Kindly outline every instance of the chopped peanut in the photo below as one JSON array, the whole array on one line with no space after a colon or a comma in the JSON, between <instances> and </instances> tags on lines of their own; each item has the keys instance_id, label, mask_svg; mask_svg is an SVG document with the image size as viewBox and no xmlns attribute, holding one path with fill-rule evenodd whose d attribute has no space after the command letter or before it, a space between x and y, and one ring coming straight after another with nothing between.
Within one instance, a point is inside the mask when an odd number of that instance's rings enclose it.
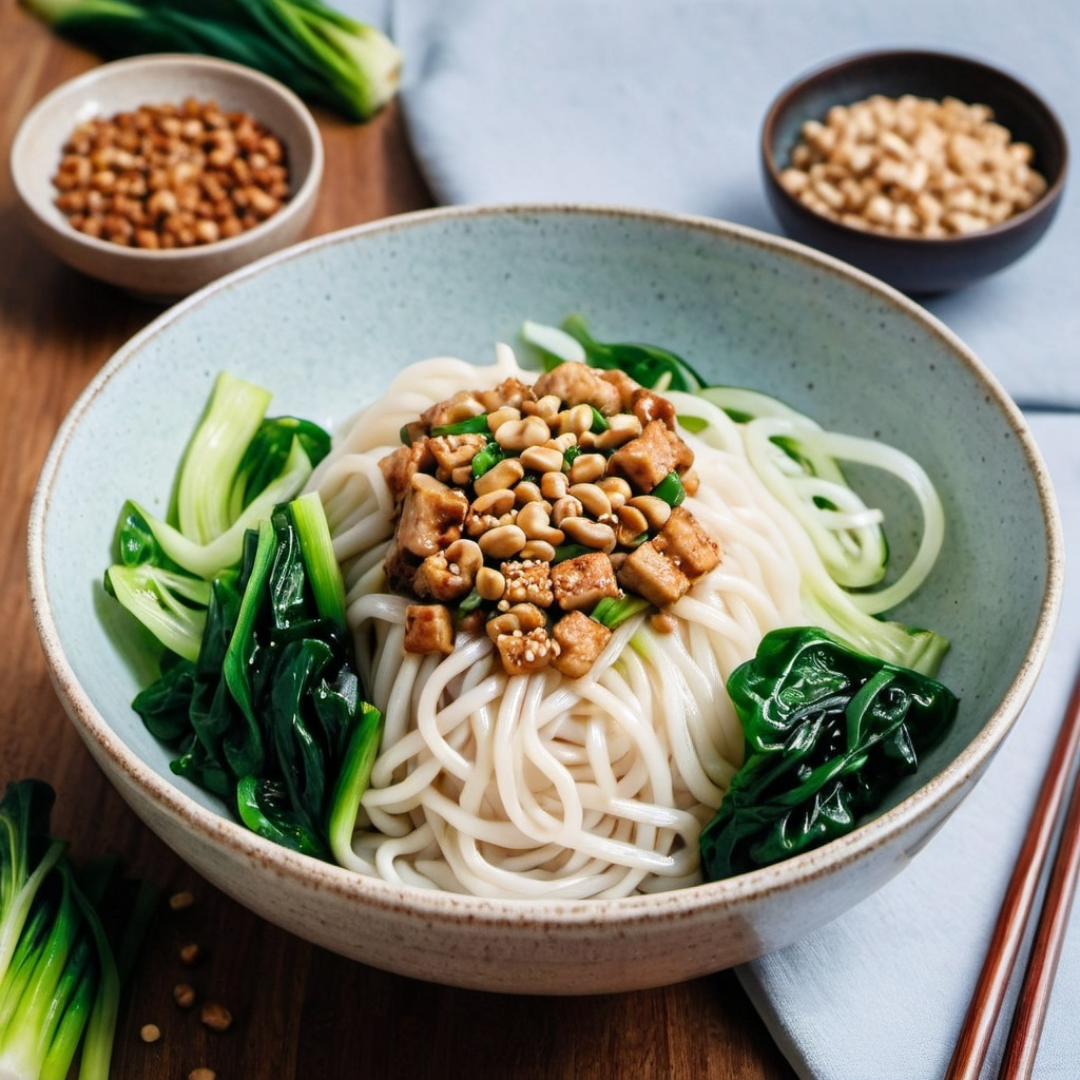
<instances>
[{"instance_id":1,"label":"chopped peanut","mask_svg":"<svg viewBox=\"0 0 1080 1080\"><path fill-rule=\"evenodd\" d=\"M825 119L805 122L788 166L780 174L781 185L807 208L851 227L898 236L935 238L969 233L992 226L1031 206L1046 190L1047 180L1031 166L1032 150L1028 144L1012 141L1011 132L993 121L992 111L983 104L966 104L953 97L938 101L907 94L895 100L876 94L866 100L830 109Z\"/></svg>"},{"instance_id":2,"label":"chopped peanut","mask_svg":"<svg viewBox=\"0 0 1080 1080\"><path fill-rule=\"evenodd\" d=\"M600 371L570 361L541 376L533 388L511 378L492 390L462 391L433 406L404 429L411 444L389 453L379 464L397 505L396 529L383 563L390 588L422 601L407 608L405 650L416 654L448 655L454 648L455 633L485 632L495 646L504 671L512 676L541 670L550 664L570 678L585 675L610 638L609 630L585 614L603 598L618 598L625 588L661 608L670 605L719 560L719 549L687 509L676 510L651 491L672 471L681 476L687 494L696 489L692 450L676 432L677 419L673 402L618 372ZM433 436L433 429L470 420L471 432Z\"/></svg>"}]
</instances>

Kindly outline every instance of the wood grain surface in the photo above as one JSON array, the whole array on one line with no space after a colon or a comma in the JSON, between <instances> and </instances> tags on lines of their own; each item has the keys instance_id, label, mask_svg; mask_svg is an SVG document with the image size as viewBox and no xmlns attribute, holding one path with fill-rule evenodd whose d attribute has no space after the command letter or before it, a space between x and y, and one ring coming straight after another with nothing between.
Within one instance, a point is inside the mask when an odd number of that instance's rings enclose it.
<instances>
[{"instance_id":1,"label":"wood grain surface","mask_svg":"<svg viewBox=\"0 0 1080 1080\"><path fill-rule=\"evenodd\" d=\"M0 508L0 784L29 775L48 780L58 792L53 831L69 839L76 860L112 852L164 891L191 890L196 903L184 912L164 907L146 943L122 1007L112 1075L119 1080L184 1080L198 1065L213 1069L219 1080L468 1077L531 1080L622 1078L789 1080L794 1077L731 972L649 992L596 997L535 999L468 992L393 976L332 955L256 917L201 880L145 828L107 783L63 713L51 686L31 616L26 587L26 528L36 479L58 425L81 391L115 350L159 311L69 270L38 245L23 225L6 164L17 126L29 108L55 86L97 64L97 58L61 41L11 0L0 0L0 268ZM311 235L426 206L432 201L411 158L400 113L394 105L365 127L317 114L326 148L326 176ZM185 1011L174 1002L174 986L192 984L200 1001L220 1001L234 1016L230 1029L220 1035L201 1025L197 1007ZM193 968L182 964L179 950L194 941L204 956ZM162 1039L147 1045L138 1035L147 1022L160 1027Z\"/></svg>"}]
</instances>

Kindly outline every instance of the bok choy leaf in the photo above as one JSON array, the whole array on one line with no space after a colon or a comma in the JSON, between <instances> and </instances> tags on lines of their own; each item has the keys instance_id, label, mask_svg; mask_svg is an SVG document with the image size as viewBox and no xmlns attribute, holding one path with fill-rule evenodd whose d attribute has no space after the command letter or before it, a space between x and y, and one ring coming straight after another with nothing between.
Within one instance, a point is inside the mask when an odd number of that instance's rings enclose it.
<instances>
[{"instance_id":1,"label":"bok choy leaf","mask_svg":"<svg viewBox=\"0 0 1080 1080\"><path fill-rule=\"evenodd\" d=\"M305 100L326 106L357 122L369 119L395 95L401 78L402 55L392 41L377 29L350 18L319 0L21 0L22 4L61 35L110 59L149 53L173 52L211 55L255 68L287 85Z\"/></svg>"}]
</instances>

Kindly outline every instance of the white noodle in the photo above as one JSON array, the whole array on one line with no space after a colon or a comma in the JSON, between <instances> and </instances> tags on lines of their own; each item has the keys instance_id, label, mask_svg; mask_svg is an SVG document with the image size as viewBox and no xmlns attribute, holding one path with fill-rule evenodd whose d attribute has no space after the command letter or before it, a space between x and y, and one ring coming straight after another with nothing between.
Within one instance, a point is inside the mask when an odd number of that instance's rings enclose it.
<instances>
[{"instance_id":1,"label":"white noodle","mask_svg":"<svg viewBox=\"0 0 1080 1080\"><path fill-rule=\"evenodd\" d=\"M550 669L531 676L506 676L486 636L461 635L454 652L445 659L407 655L402 648L406 600L388 593L381 563L394 526L392 500L377 463L398 444L398 430L432 405L464 389L489 389L511 376L531 383L535 374L519 369L510 349L501 346L494 366L480 367L443 357L403 370L384 398L356 415L312 480L325 504L348 589L348 621L356 640L359 668L374 704L386 714L385 734L350 852L338 858L352 869L390 881L493 897L596 898L679 887L699 880L697 834L715 810L742 757L742 731L723 685L734 667L753 656L762 636L773 628L807 622L801 587L808 568L822 574L820 558L791 514L764 488L748 459L738 427L716 408L709 413L709 444L687 433L702 485L687 505L720 546L723 561L672 608L677 628L664 634L641 615L622 624L589 674L573 681Z\"/></svg>"}]
</instances>

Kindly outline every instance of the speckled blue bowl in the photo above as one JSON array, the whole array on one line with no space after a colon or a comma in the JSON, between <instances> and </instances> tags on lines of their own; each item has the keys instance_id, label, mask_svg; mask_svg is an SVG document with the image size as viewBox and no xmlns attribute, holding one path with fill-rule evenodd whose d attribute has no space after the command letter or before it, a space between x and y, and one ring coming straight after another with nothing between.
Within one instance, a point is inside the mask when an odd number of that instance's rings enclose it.
<instances>
[{"instance_id":1,"label":"speckled blue bowl","mask_svg":"<svg viewBox=\"0 0 1080 1080\"><path fill-rule=\"evenodd\" d=\"M1059 527L1049 481L1019 412L967 348L921 308L858 271L787 241L711 220L602 208L502 207L442 210L410 215L310 241L219 281L165 313L119 352L90 385L63 424L42 474L29 529L30 588L37 624L59 695L95 758L138 814L195 869L257 913L322 946L402 974L477 988L534 993L588 993L660 985L721 969L784 945L841 914L899 872L971 789L1015 720L1042 665L1058 606L1062 576ZM942 676L964 699L954 731L879 816L847 837L785 863L720 883L654 896L591 902L492 901L425 892L368 880L272 845L235 825L219 803L170 774L167 753L147 734L128 703L149 674L148 661L100 585L118 509L127 496L161 509L176 462L220 368L272 388L275 408L332 424L382 391L400 365L441 352L487 361L496 340L515 341L523 318L555 322L571 311L584 313L599 337L650 341L672 347L714 380L768 390L840 430L881 437L917 455L939 486L948 513L948 535L940 564L906 615L954 639ZM910 538L890 537L901 552Z\"/></svg>"}]
</instances>

